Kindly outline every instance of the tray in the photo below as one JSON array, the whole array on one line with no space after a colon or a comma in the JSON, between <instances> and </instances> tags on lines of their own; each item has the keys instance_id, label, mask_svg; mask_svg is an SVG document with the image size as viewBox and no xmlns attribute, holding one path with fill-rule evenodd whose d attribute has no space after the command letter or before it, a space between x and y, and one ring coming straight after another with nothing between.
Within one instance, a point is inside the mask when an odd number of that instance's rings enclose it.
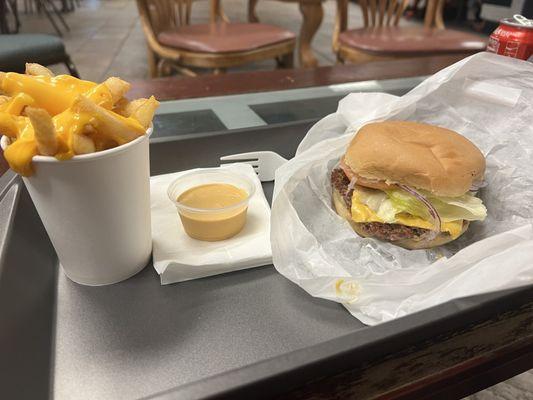
<instances>
[{"instance_id":1,"label":"tray","mask_svg":"<svg viewBox=\"0 0 533 400\"><path fill-rule=\"evenodd\" d=\"M166 286L160 285L158 276L151 265L134 277L118 284L104 287L84 287L69 281L57 267L57 258L21 180L10 172L0 178L0 369L0 389L3 398L36 399L184 398L189 399L222 398L270 398L317 378L339 373L453 330L461 329L496 314L519 307L533 299L533 287L456 300L413 315L373 327L366 327L348 314L341 305L310 296L268 266ZM151 166L153 175L197 167L215 166L220 155L255 150L274 150L286 157L292 157L298 144L314 120L295 123L205 134L154 139L151 144ZM271 198L272 184L265 184L266 197Z\"/></svg>"}]
</instances>

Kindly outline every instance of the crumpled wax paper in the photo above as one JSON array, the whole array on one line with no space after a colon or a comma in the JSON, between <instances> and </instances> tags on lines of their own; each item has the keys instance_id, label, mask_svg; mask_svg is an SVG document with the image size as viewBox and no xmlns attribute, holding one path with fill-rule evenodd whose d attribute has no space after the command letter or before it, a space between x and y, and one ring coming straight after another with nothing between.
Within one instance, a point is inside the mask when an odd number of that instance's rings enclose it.
<instances>
[{"instance_id":1,"label":"crumpled wax paper","mask_svg":"<svg viewBox=\"0 0 533 400\"><path fill-rule=\"evenodd\" d=\"M312 127L298 148L297 156L277 171L271 222L271 239L274 265L279 272L314 296L342 303L350 313L365 324L373 325L409 314L460 297L519 286L533 284L533 63L481 52L435 74L402 97L381 93L352 93L340 101L337 112L326 117ZM348 144L358 129L366 123L391 119L424 122L452 129L464 135L476 144L486 156L487 166L485 178L488 185L478 193L489 211L485 222L473 222L465 234L450 244L429 250L405 250L391 244L357 236L346 221L337 215L331 205L330 172L338 163Z\"/></svg>"}]
</instances>

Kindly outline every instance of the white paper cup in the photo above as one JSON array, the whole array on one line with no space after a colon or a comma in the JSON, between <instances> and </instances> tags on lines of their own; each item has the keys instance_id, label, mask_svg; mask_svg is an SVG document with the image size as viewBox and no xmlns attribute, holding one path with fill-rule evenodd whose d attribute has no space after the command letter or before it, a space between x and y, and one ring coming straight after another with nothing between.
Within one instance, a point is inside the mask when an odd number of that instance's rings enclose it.
<instances>
[{"instance_id":1,"label":"white paper cup","mask_svg":"<svg viewBox=\"0 0 533 400\"><path fill-rule=\"evenodd\" d=\"M81 284L94 286L112 284L129 278L144 268L150 259L152 244L151 239L149 169L149 136L152 131L150 127L147 134L119 147L91 154L76 156L69 160L60 161L48 156L34 156L33 161L34 174L23 180L55 249L64 272L72 280ZM3 136L1 144L4 150L8 143L7 138Z\"/></svg>"}]
</instances>

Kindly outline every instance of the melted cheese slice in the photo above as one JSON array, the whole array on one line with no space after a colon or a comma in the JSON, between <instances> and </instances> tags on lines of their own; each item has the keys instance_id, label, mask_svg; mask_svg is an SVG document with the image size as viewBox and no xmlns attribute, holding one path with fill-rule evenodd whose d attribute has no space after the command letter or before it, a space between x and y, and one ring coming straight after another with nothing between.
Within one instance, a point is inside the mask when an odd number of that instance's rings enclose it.
<instances>
[{"instance_id":1,"label":"melted cheese slice","mask_svg":"<svg viewBox=\"0 0 533 400\"><path fill-rule=\"evenodd\" d=\"M358 202L354 195L352 199L352 205L351 210L352 218L356 223L371 222L379 222L384 223L384 221L372 210L366 205ZM394 223L400 224L408 226L429 229L433 228L433 223L419 217L404 213L396 214ZM453 239L456 239L461 233L463 224L463 220L455 220L457 221L446 222L442 222L441 227L441 232L448 232Z\"/></svg>"}]
</instances>

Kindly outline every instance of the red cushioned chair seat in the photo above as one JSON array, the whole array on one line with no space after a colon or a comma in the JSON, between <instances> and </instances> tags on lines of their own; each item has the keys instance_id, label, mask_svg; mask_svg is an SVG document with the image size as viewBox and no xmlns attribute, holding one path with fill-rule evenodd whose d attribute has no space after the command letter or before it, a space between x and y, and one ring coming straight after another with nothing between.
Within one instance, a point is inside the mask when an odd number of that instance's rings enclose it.
<instances>
[{"instance_id":1,"label":"red cushioned chair seat","mask_svg":"<svg viewBox=\"0 0 533 400\"><path fill-rule=\"evenodd\" d=\"M379 55L403 56L412 55L426 55L444 53L471 53L484 50L486 46L486 40L475 34L449 29L432 29L421 27L382 27L378 28L367 28L351 30L343 32L339 35L339 41L342 45L350 47L363 52Z\"/></svg>"},{"instance_id":2,"label":"red cushioned chair seat","mask_svg":"<svg viewBox=\"0 0 533 400\"><path fill-rule=\"evenodd\" d=\"M178 49L182 49L194 52L211 53L224 53L248 51L290 40L295 38L294 33L279 27L260 23L218 23L216 24L203 24L183 26L171 31L164 31L158 34L158 39L161 44Z\"/></svg>"}]
</instances>

